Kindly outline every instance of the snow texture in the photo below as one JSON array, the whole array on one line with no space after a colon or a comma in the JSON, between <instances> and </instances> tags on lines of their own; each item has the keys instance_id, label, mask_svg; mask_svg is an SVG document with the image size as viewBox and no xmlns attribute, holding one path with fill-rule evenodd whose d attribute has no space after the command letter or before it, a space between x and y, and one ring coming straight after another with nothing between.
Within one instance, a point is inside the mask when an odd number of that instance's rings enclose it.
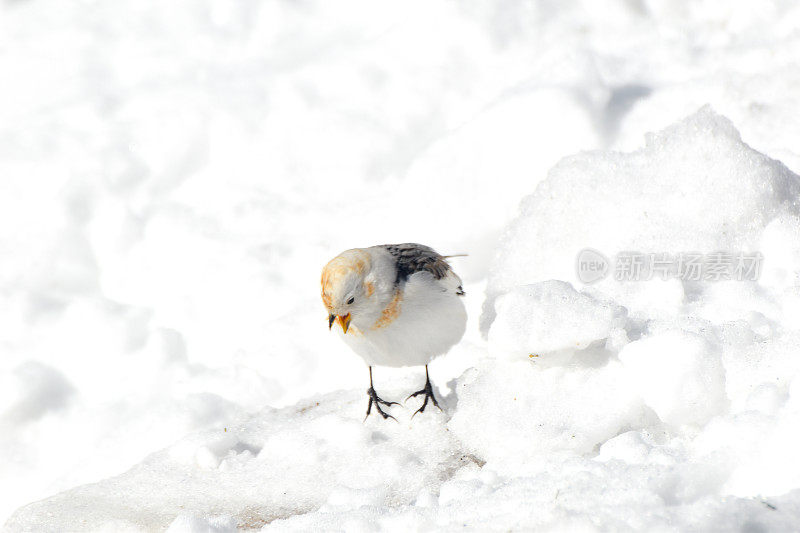
<instances>
[{"instance_id":1,"label":"snow texture","mask_svg":"<svg viewBox=\"0 0 800 533\"><path fill-rule=\"evenodd\" d=\"M0 241L0 521L7 531L158 531L311 530L790 531L800 529L800 201L800 5L783 1L420 2L187 0L92 3L23 0L0 3L0 8ZM398 420L364 419L368 378L363 362L330 332L319 296L319 271L328 260L346 248L393 242L423 242L448 255L464 283L469 321L465 338L429 369L443 410L431 408L411 419L420 399L389 408ZM762 274L755 281L579 281L576 254L587 248L602 252L761 252ZM400 401L423 385L424 370L375 368L375 387L383 398Z\"/></svg>"},{"instance_id":2,"label":"snow texture","mask_svg":"<svg viewBox=\"0 0 800 533\"><path fill-rule=\"evenodd\" d=\"M604 341L615 334L625 335L622 329L624 309L599 301L588 295L577 292L569 283L553 280L518 287L499 297L495 304L497 317L493 323L488 336L490 351L495 357L517 359L538 356L543 353L582 349L597 341Z\"/></svg>"}]
</instances>

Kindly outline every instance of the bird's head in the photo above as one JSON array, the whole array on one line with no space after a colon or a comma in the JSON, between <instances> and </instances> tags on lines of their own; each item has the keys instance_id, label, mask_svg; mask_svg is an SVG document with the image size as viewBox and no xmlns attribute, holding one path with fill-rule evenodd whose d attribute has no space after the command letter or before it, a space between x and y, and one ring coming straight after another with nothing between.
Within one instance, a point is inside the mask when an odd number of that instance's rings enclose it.
<instances>
[{"instance_id":1,"label":"bird's head","mask_svg":"<svg viewBox=\"0 0 800 533\"><path fill-rule=\"evenodd\" d=\"M349 330L351 321L359 322L358 318L366 315L372 304L374 288L371 282L366 279L371 269L371 262L369 254L363 250L353 249L344 252L330 261L323 269L321 281L323 302L328 312L329 329L337 320L345 334Z\"/></svg>"}]
</instances>

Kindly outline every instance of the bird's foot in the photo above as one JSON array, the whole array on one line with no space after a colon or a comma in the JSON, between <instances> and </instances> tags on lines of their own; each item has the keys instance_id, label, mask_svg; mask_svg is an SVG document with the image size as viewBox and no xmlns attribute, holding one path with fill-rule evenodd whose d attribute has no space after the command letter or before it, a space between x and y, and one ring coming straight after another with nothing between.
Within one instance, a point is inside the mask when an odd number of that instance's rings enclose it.
<instances>
[{"instance_id":1,"label":"bird's foot","mask_svg":"<svg viewBox=\"0 0 800 533\"><path fill-rule=\"evenodd\" d=\"M377 412L385 419L390 418L397 421L395 417L385 412L381 408L381 404L382 404L388 407L394 405L400 405L396 402L386 401L379 397L373 387L370 387L367 391L369 398L368 408L366 412L365 421L369 416L374 405Z\"/></svg>"},{"instance_id":2,"label":"bird's foot","mask_svg":"<svg viewBox=\"0 0 800 533\"><path fill-rule=\"evenodd\" d=\"M419 395L424 395L424 400L420 408L413 413L412 418L417 414L424 411L427 405L429 400L441 411L442 410L437 401L433 393L432 387L429 379L426 383L424 388L420 390L413 393L406 398L406 402L410 399Z\"/></svg>"}]
</instances>

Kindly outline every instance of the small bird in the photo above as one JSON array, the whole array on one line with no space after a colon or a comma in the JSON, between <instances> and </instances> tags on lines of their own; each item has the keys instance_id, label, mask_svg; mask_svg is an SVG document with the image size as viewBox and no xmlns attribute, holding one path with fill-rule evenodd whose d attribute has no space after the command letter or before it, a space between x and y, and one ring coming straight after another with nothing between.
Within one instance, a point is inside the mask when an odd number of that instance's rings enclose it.
<instances>
[{"instance_id":1,"label":"small bird","mask_svg":"<svg viewBox=\"0 0 800 533\"><path fill-rule=\"evenodd\" d=\"M322 299L328 313L329 330L338 321L342 338L369 366L370 386L367 392L369 400L365 421L373 408L385 419L394 417L380 408L399 404L381 399L374 389L372 367L377 365L395 367L426 365L426 383L422 389L411 394L407 399L424 394L424 401L412 417L425 410L429 400L441 410L434 395L428 372L428 363L434 358L445 353L462 338L466 325L466 311L461 298L464 294L461 280L446 261L450 256L442 256L428 246L414 243L380 245L346 250L329 262L321 272Z\"/></svg>"}]
</instances>

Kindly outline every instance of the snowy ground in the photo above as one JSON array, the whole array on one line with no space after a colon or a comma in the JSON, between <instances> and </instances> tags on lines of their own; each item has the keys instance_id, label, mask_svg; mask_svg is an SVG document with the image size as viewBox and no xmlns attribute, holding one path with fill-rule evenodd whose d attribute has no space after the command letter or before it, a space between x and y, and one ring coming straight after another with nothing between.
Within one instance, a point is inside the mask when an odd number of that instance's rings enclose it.
<instances>
[{"instance_id":1,"label":"snowy ground","mask_svg":"<svg viewBox=\"0 0 800 533\"><path fill-rule=\"evenodd\" d=\"M0 5L0 414L0 521L9 530L119 530L226 531L238 527L283 530L399 530L462 529L784 531L800 527L800 227L800 6L791 1L411 2L86 1L8 0ZM470 321L464 341L430 367L445 409L409 420L413 407L395 408L399 421L363 420L367 374L362 362L329 334L318 292L320 266L345 247L412 240L469 257L452 260L465 282ZM760 252L764 257L759 281L602 280L587 286L576 277L575 258L584 247L604 253ZM376 386L386 398L398 398L421 386L421 369L376 370Z\"/></svg>"}]
</instances>

